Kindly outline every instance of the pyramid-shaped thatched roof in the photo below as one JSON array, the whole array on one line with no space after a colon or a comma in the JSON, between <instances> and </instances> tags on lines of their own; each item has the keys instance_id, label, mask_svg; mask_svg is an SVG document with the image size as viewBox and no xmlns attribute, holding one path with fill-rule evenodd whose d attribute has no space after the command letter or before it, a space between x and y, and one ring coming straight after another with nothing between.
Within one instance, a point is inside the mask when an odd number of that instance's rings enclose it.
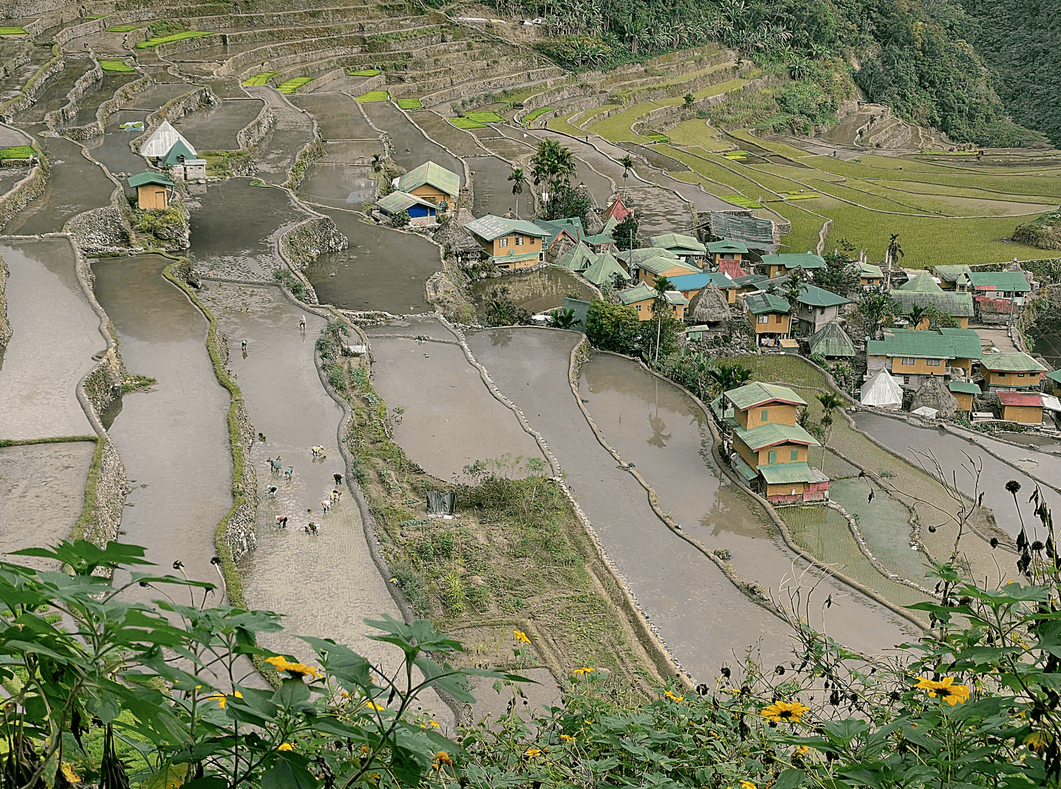
<instances>
[{"instance_id":1,"label":"pyramid-shaped thatched roof","mask_svg":"<svg viewBox=\"0 0 1061 789\"><path fill-rule=\"evenodd\" d=\"M912 411L922 407L928 407L937 410L939 418L953 419L959 407L958 401L951 392L941 376L928 376L914 395L911 407Z\"/></svg>"},{"instance_id":2,"label":"pyramid-shaped thatched roof","mask_svg":"<svg viewBox=\"0 0 1061 789\"><path fill-rule=\"evenodd\" d=\"M471 233L464 227L467 223L473 221L474 217L468 209L463 208L458 211L457 215L452 217L439 228L434 239L438 244L444 247L448 244L453 253L457 254L473 250L481 250L480 246Z\"/></svg>"},{"instance_id":3,"label":"pyramid-shaped thatched roof","mask_svg":"<svg viewBox=\"0 0 1061 789\"><path fill-rule=\"evenodd\" d=\"M855 356L854 346L851 340L835 320L828 323L809 338L808 343L811 354L820 354L826 357L851 357Z\"/></svg>"},{"instance_id":4,"label":"pyramid-shaped thatched roof","mask_svg":"<svg viewBox=\"0 0 1061 789\"><path fill-rule=\"evenodd\" d=\"M710 283L699 292L692 300L690 306L691 310L690 321L695 324L723 322L730 319L732 312L725 293L714 283Z\"/></svg>"}]
</instances>

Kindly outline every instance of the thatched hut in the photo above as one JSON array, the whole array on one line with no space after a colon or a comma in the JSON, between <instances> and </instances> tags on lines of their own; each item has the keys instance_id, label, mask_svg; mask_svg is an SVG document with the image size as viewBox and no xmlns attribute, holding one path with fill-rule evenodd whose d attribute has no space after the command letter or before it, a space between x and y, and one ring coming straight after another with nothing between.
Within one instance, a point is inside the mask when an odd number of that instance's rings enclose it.
<instances>
[{"instance_id":1,"label":"thatched hut","mask_svg":"<svg viewBox=\"0 0 1061 789\"><path fill-rule=\"evenodd\" d=\"M446 250L449 254L453 254L459 262L464 262L481 257L481 247L470 232L465 228L465 224L474 221L474 217L468 209L461 208L456 215L451 215L448 220L441 224L435 235L434 240Z\"/></svg>"},{"instance_id":2,"label":"thatched hut","mask_svg":"<svg viewBox=\"0 0 1061 789\"><path fill-rule=\"evenodd\" d=\"M689 322L695 324L704 324L720 326L731 318L731 309L725 293L714 283L709 283L691 300Z\"/></svg>"},{"instance_id":3,"label":"thatched hut","mask_svg":"<svg viewBox=\"0 0 1061 789\"><path fill-rule=\"evenodd\" d=\"M959 407L958 401L949 390L942 377L938 376L927 376L924 382L914 395L910 408L912 412L921 407L929 407L938 411L938 418L945 419L954 419Z\"/></svg>"}]
</instances>

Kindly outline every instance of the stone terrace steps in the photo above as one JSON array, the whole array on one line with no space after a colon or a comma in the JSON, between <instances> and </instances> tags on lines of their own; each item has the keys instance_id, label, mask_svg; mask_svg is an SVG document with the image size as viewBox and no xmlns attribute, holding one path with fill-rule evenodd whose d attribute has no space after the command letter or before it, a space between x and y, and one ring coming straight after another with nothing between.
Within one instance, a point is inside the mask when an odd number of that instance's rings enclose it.
<instances>
[{"instance_id":1,"label":"stone terrace steps","mask_svg":"<svg viewBox=\"0 0 1061 789\"><path fill-rule=\"evenodd\" d=\"M424 106L431 108L439 107L466 96L475 96L518 87L533 86L564 74L564 70L556 66L548 66L528 70L524 68L500 73L496 76L461 82L450 87L425 96L420 97Z\"/></svg>"}]
</instances>

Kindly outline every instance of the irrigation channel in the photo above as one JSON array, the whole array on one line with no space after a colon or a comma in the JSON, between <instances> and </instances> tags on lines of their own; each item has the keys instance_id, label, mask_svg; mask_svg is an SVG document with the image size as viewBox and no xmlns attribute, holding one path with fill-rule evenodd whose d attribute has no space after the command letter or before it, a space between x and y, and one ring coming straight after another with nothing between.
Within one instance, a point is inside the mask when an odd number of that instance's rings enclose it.
<instances>
[{"instance_id":1,"label":"irrigation channel","mask_svg":"<svg viewBox=\"0 0 1061 789\"><path fill-rule=\"evenodd\" d=\"M46 132L39 111L24 114L25 130L41 143L52 167L45 191L7 221L0 244L11 339L0 357L0 439L62 442L0 447L0 549L5 552L66 537L80 514L96 424L77 397L77 387L109 345L92 297L105 312L128 373L154 380L120 398L101 421L124 463L129 485L120 525L121 539L146 546L149 558L165 569L178 560L189 577L221 584L213 564L215 529L233 505L233 459L227 418L231 401L206 350L210 314L228 354L223 368L241 390L253 436L248 459L257 477L256 546L238 561L247 604L284 614L288 630L263 639L273 649L305 658L306 650L293 634L329 636L391 665L396 651L369 639L364 618L401 612L373 555L343 454L344 413L318 373L314 343L331 318L378 312L402 317L365 323L374 387L394 416L394 439L426 472L448 483L478 460L495 461L500 473L515 475L552 468L584 514L595 540L650 626L692 680L708 682L752 652L763 665L781 664L792 652L791 628L770 606L792 607L798 589L802 601L796 612L850 647L875 655L916 634L916 627L876 600L813 567L784 542L765 509L716 467L707 415L692 397L627 358L592 353L572 382L572 355L584 338L579 333L524 327L462 333L435 315L424 283L443 268L439 247L419 235L373 224L362 209L373 192L372 156L385 150L407 169L431 159L460 173L475 212L506 213L516 205L507 176L546 137L573 147L581 180L602 208L619 187L653 196L645 222L655 232L680 229L672 218L718 207L719 200L652 167L652 156L625 180L621 146L500 124L472 135L427 109L405 112L389 101L357 103L354 82L343 78L292 100L274 90L217 79L208 83L220 100L179 117L178 125L200 149L233 152L265 107L272 117L250 157L250 174L191 186L183 200L191 215L190 258L203 278L195 299L161 276L173 258L153 253L89 258L94 285L77 276L78 245L101 248L70 232L77 217L121 204L123 178L147 168L121 123L140 121L195 86L166 82L126 98L85 145ZM1032 448L988 441L981 482L1001 528L1013 535L1015 519L1000 487L1010 478L1049 486L1061 470L1061 460ZM298 303L278 287L273 274L291 265L280 253L281 238L306 221L328 222L348 240L347 248L311 256L304 273L324 308ZM481 303L495 284L507 285L519 304L535 313L558 306L567 293L592 294L567 272L549 272L481 284L474 295ZM935 445L947 470L971 444L957 434L939 434L877 416L859 415L859 426L895 448ZM312 148L319 133L323 156L301 168L296 190L289 180L300 154ZM129 80L108 78L88 94L97 102ZM552 678L543 671L537 701L554 702ZM97 114L78 106L70 123L92 123ZM340 499L325 513L337 474L343 474ZM504 706L485 688L479 712ZM206 73L203 59L187 55L188 73ZM424 702L438 718L449 720L434 697ZM63 106L54 89L46 93L48 106ZM11 190L17 181L5 173L0 189ZM320 525L315 537L304 530L310 520ZM531 214L529 194L519 210Z\"/></svg>"}]
</instances>

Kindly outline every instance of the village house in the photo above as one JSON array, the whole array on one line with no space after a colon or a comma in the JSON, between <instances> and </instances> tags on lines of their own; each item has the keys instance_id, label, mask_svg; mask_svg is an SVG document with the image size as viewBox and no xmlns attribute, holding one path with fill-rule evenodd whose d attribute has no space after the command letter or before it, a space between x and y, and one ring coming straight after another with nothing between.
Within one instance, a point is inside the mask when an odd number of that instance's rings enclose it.
<instances>
[{"instance_id":1,"label":"village house","mask_svg":"<svg viewBox=\"0 0 1061 789\"><path fill-rule=\"evenodd\" d=\"M717 271L725 274L735 281L739 278L747 276L747 273L742 266L740 261L722 259L717 265Z\"/></svg>"},{"instance_id":2,"label":"village house","mask_svg":"<svg viewBox=\"0 0 1061 789\"><path fill-rule=\"evenodd\" d=\"M738 277L732 277L738 289L738 295L756 292L756 291L763 290L769 281L769 276L758 274L748 274Z\"/></svg>"},{"instance_id":3,"label":"village house","mask_svg":"<svg viewBox=\"0 0 1061 789\"><path fill-rule=\"evenodd\" d=\"M957 280L957 291L962 292L970 292L976 297L985 296L991 298L998 298L1013 302L1017 306L1023 306L1026 294L1031 291L1031 287L1023 273L1019 271L973 272L963 273Z\"/></svg>"},{"instance_id":4,"label":"village house","mask_svg":"<svg viewBox=\"0 0 1061 789\"><path fill-rule=\"evenodd\" d=\"M554 220L534 219L534 224L549 234L543 242L547 257L559 256L563 254L574 245L583 245L594 254L607 250L615 250L615 240L608 235L602 234L591 235L586 232L581 219L577 217ZM555 250L554 254L549 254Z\"/></svg>"},{"instance_id":5,"label":"village house","mask_svg":"<svg viewBox=\"0 0 1061 789\"><path fill-rule=\"evenodd\" d=\"M883 284L884 276L880 266L863 262L859 262L859 284L864 289L875 287Z\"/></svg>"},{"instance_id":6,"label":"village house","mask_svg":"<svg viewBox=\"0 0 1061 789\"><path fill-rule=\"evenodd\" d=\"M632 279L611 252L606 251L598 256L590 266L582 272L582 276L590 282L600 288L608 286L622 287Z\"/></svg>"},{"instance_id":7,"label":"village house","mask_svg":"<svg viewBox=\"0 0 1061 789\"><path fill-rule=\"evenodd\" d=\"M128 178L128 185L137 190L138 209L143 210L161 210L168 208L168 189L174 186L173 181L160 173L144 172Z\"/></svg>"},{"instance_id":8,"label":"village house","mask_svg":"<svg viewBox=\"0 0 1061 789\"><path fill-rule=\"evenodd\" d=\"M969 319L975 314L971 295L966 293L942 290L927 272L922 272L899 288L890 291L891 296L899 303L904 315L909 314L914 307L933 308L945 315L952 316L960 329L968 328Z\"/></svg>"},{"instance_id":9,"label":"village house","mask_svg":"<svg viewBox=\"0 0 1061 789\"><path fill-rule=\"evenodd\" d=\"M631 212L623 203L621 194L617 194L615 199L602 216L602 220L608 229L608 224L612 219L616 224L620 223L628 217Z\"/></svg>"},{"instance_id":10,"label":"village house","mask_svg":"<svg viewBox=\"0 0 1061 789\"><path fill-rule=\"evenodd\" d=\"M163 166L169 168L174 177L189 180L200 180L206 178L206 160L197 158L195 152L185 145L183 140L177 140L162 160Z\"/></svg>"},{"instance_id":11,"label":"village house","mask_svg":"<svg viewBox=\"0 0 1061 789\"><path fill-rule=\"evenodd\" d=\"M805 253L791 253L769 254L762 256L762 263L766 268L767 276L772 279L799 270L807 272L823 268L827 265L822 257L809 251Z\"/></svg>"},{"instance_id":12,"label":"village house","mask_svg":"<svg viewBox=\"0 0 1061 789\"><path fill-rule=\"evenodd\" d=\"M919 331L911 329L887 329L883 340L872 340L867 343L867 374L871 375L884 368L902 382L903 387L917 389L926 377L935 376L943 378L947 376L963 379L971 377L972 361L981 357L981 342L975 331L958 329L940 329Z\"/></svg>"},{"instance_id":13,"label":"village house","mask_svg":"<svg viewBox=\"0 0 1061 789\"><path fill-rule=\"evenodd\" d=\"M466 229L471 232L490 262L503 271L509 271L532 267L545 261L541 243L546 233L531 222L487 215L465 225Z\"/></svg>"},{"instance_id":14,"label":"village house","mask_svg":"<svg viewBox=\"0 0 1061 789\"><path fill-rule=\"evenodd\" d=\"M788 503L828 499L829 478L809 465L808 447L821 445L807 431L798 425L799 408L807 403L788 387L757 383L751 383L725 393L723 398L733 405L732 445L735 455L731 455L731 461L740 476L774 503Z\"/></svg>"},{"instance_id":15,"label":"village house","mask_svg":"<svg viewBox=\"0 0 1061 789\"><path fill-rule=\"evenodd\" d=\"M631 273L635 280L653 287L658 277L665 277L669 279L688 274L701 273L701 269L691 264L685 263L677 259L669 257L653 256L631 264Z\"/></svg>"},{"instance_id":16,"label":"village house","mask_svg":"<svg viewBox=\"0 0 1061 789\"><path fill-rule=\"evenodd\" d=\"M823 326L808 339L808 348L811 356L819 355L831 361L852 358L856 355L852 341L837 321L833 320Z\"/></svg>"},{"instance_id":17,"label":"village house","mask_svg":"<svg viewBox=\"0 0 1061 789\"><path fill-rule=\"evenodd\" d=\"M437 205L424 199L402 191L394 191L376 201L377 207L384 218L390 219L404 212L408 214L411 225L416 226L436 224Z\"/></svg>"},{"instance_id":18,"label":"village house","mask_svg":"<svg viewBox=\"0 0 1061 789\"><path fill-rule=\"evenodd\" d=\"M576 273L582 273L593 264L597 257L587 245L579 241L576 245L562 254L556 259L555 264L566 268Z\"/></svg>"},{"instance_id":19,"label":"village house","mask_svg":"<svg viewBox=\"0 0 1061 789\"><path fill-rule=\"evenodd\" d=\"M664 249L672 253L684 262L702 267L706 259L707 251L705 245L693 237L675 233L668 233L662 235L651 237L650 244L653 248Z\"/></svg>"},{"instance_id":20,"label":"village house","mask_svg":"<svg viewBox=\"0 0 1061 789\"><path fill-rule=\"evenodd\" d=\"M729 266L731 270L739 270L742 272L737 276L743 276L741 265L744 259L749 253L747 245L740 241L723 240L705 244L707 253L716 269L722 271L724 265Z\"/></svg>"},{"instance_id":21,"label":"village house","mask_svg":"<svg viewBox=\"0 0 1061 789\"><path fill-rule=\"evenodd\" d=\"M1045 384L1046 382L1050 394L1057 396L1061 395L1061 370L1056 370L1045 374Z\"/></svg>"},{"instance_id":22,"label":"village house","mask_svg":"<svg viewBox=\"0 0 1061 789\"><path fill-rule=\"evenodd\" d=\"M1023 390L1040 390L1040 376L1048 370L1028 354L1020 352L1011 353L987 353L981 358L979 367L980 373L987 385L988 392Z\"/></svg>"},{"instance_id":23,"label":"village house","mask_svg":"<svg viewBox=\"0 0 1061 789\"><path fill-rule=\"evenodd\" d=\"M1043 396L1036 392L998 391L1001 419L1020 424L1040 426L1043 420Z\"/></svg>"},{"instance_id":24,"label":"village house","mask_svg":"<svg viewBox=\"0 0 1061 789\"><path fill-rule=\"evenodd\" d=\"M621 291L616 295L622 305L633 306L637 313L639 320L646 321L654 319L653 304L657 295L655 289L642 282L631 288ZM680 292L673 290L667 290L664 295L673 317L679 320L683 320L685 315L685 309L688 305L688 300Z\"/></svg>"},{"instance_id":25,"label":"village house","mask_svg":"<svg viewBox=\"0 0 1061 789\"><path fill-rule=\"evenodd\" d=\"M942 290L956 290L959 278L971 270L968 265L960 264L954 265L938 265L933 267L932 271L937 279Z\"/></svg>"},{"instance_id":26,"label":"village house","mask_svg":"<svg viewBox=\"0 0 1061 789\"><path fill-rule=\"evenodd\" d=\"M967 417L972 413L974 405L974 398L982 394L979 386L974 383L963 381L953 380L948 383L948 389L958 402L958 410L966 412Z\"/></svg>"},{"instance_id":27,"label":"village house","mask_svg":"<svg viewBox=\"0 0 1061 789\"><path fill-rule=\"evenodd\" d=\"M680 275L669 279L674 289L680 291L686 298L691 299L704 288L712 284L722 290L725 295L728 304L734 304L736 300L737 286L726 274L717 272L700 272L702 273Z\"/></svg>"},{"instance_id":28,"label":"village house","mask_svg":"<svg viewBox=\"0 0 1061 789\"><path fill-rule=\"evenodd\" d=\"M165 158L177 143L181 144L184 155L196 156L196 151L193 145L171 125L169 121L163 121L156 130L149 135L140 146L140 155L157 162Z\"/></svg>"},{"instance_id":29,"label":"village house","mask_svg":"<svg viewBox=\"0 0 1061 789\"><path fill-rule=\"evenodd\" d=\"M444 202L453 208L456 204L460 189L460 176L453 172L429 160L395 179L393 183L394 189L414 195L432 203L437 206Z\"/></svg>"},{"instance_id":30,"label":"village house","mask_svg":"<svg viewBox=\"0 0 1061 789\"><path fill-rule=\"evenodd\" d=\"M840 307L851 302L848 299L813 285L805 284L801 289L795 305L794 314L797 322L796 331L799 336L807 336L815 333L829 323L838 319Z\"/></svg>"},{"instance_id":31,"label":"village house","mask_svg":"<svg viewBox=\"0 0 1061 789\"><path fill-rule=\"evenodd\" d=\"M788 336L790 328L790 304L784 298L763 292L745 295L745 308L750 318L759 345L773 345L777 340Z\"/></svg>"}]
</instances>

